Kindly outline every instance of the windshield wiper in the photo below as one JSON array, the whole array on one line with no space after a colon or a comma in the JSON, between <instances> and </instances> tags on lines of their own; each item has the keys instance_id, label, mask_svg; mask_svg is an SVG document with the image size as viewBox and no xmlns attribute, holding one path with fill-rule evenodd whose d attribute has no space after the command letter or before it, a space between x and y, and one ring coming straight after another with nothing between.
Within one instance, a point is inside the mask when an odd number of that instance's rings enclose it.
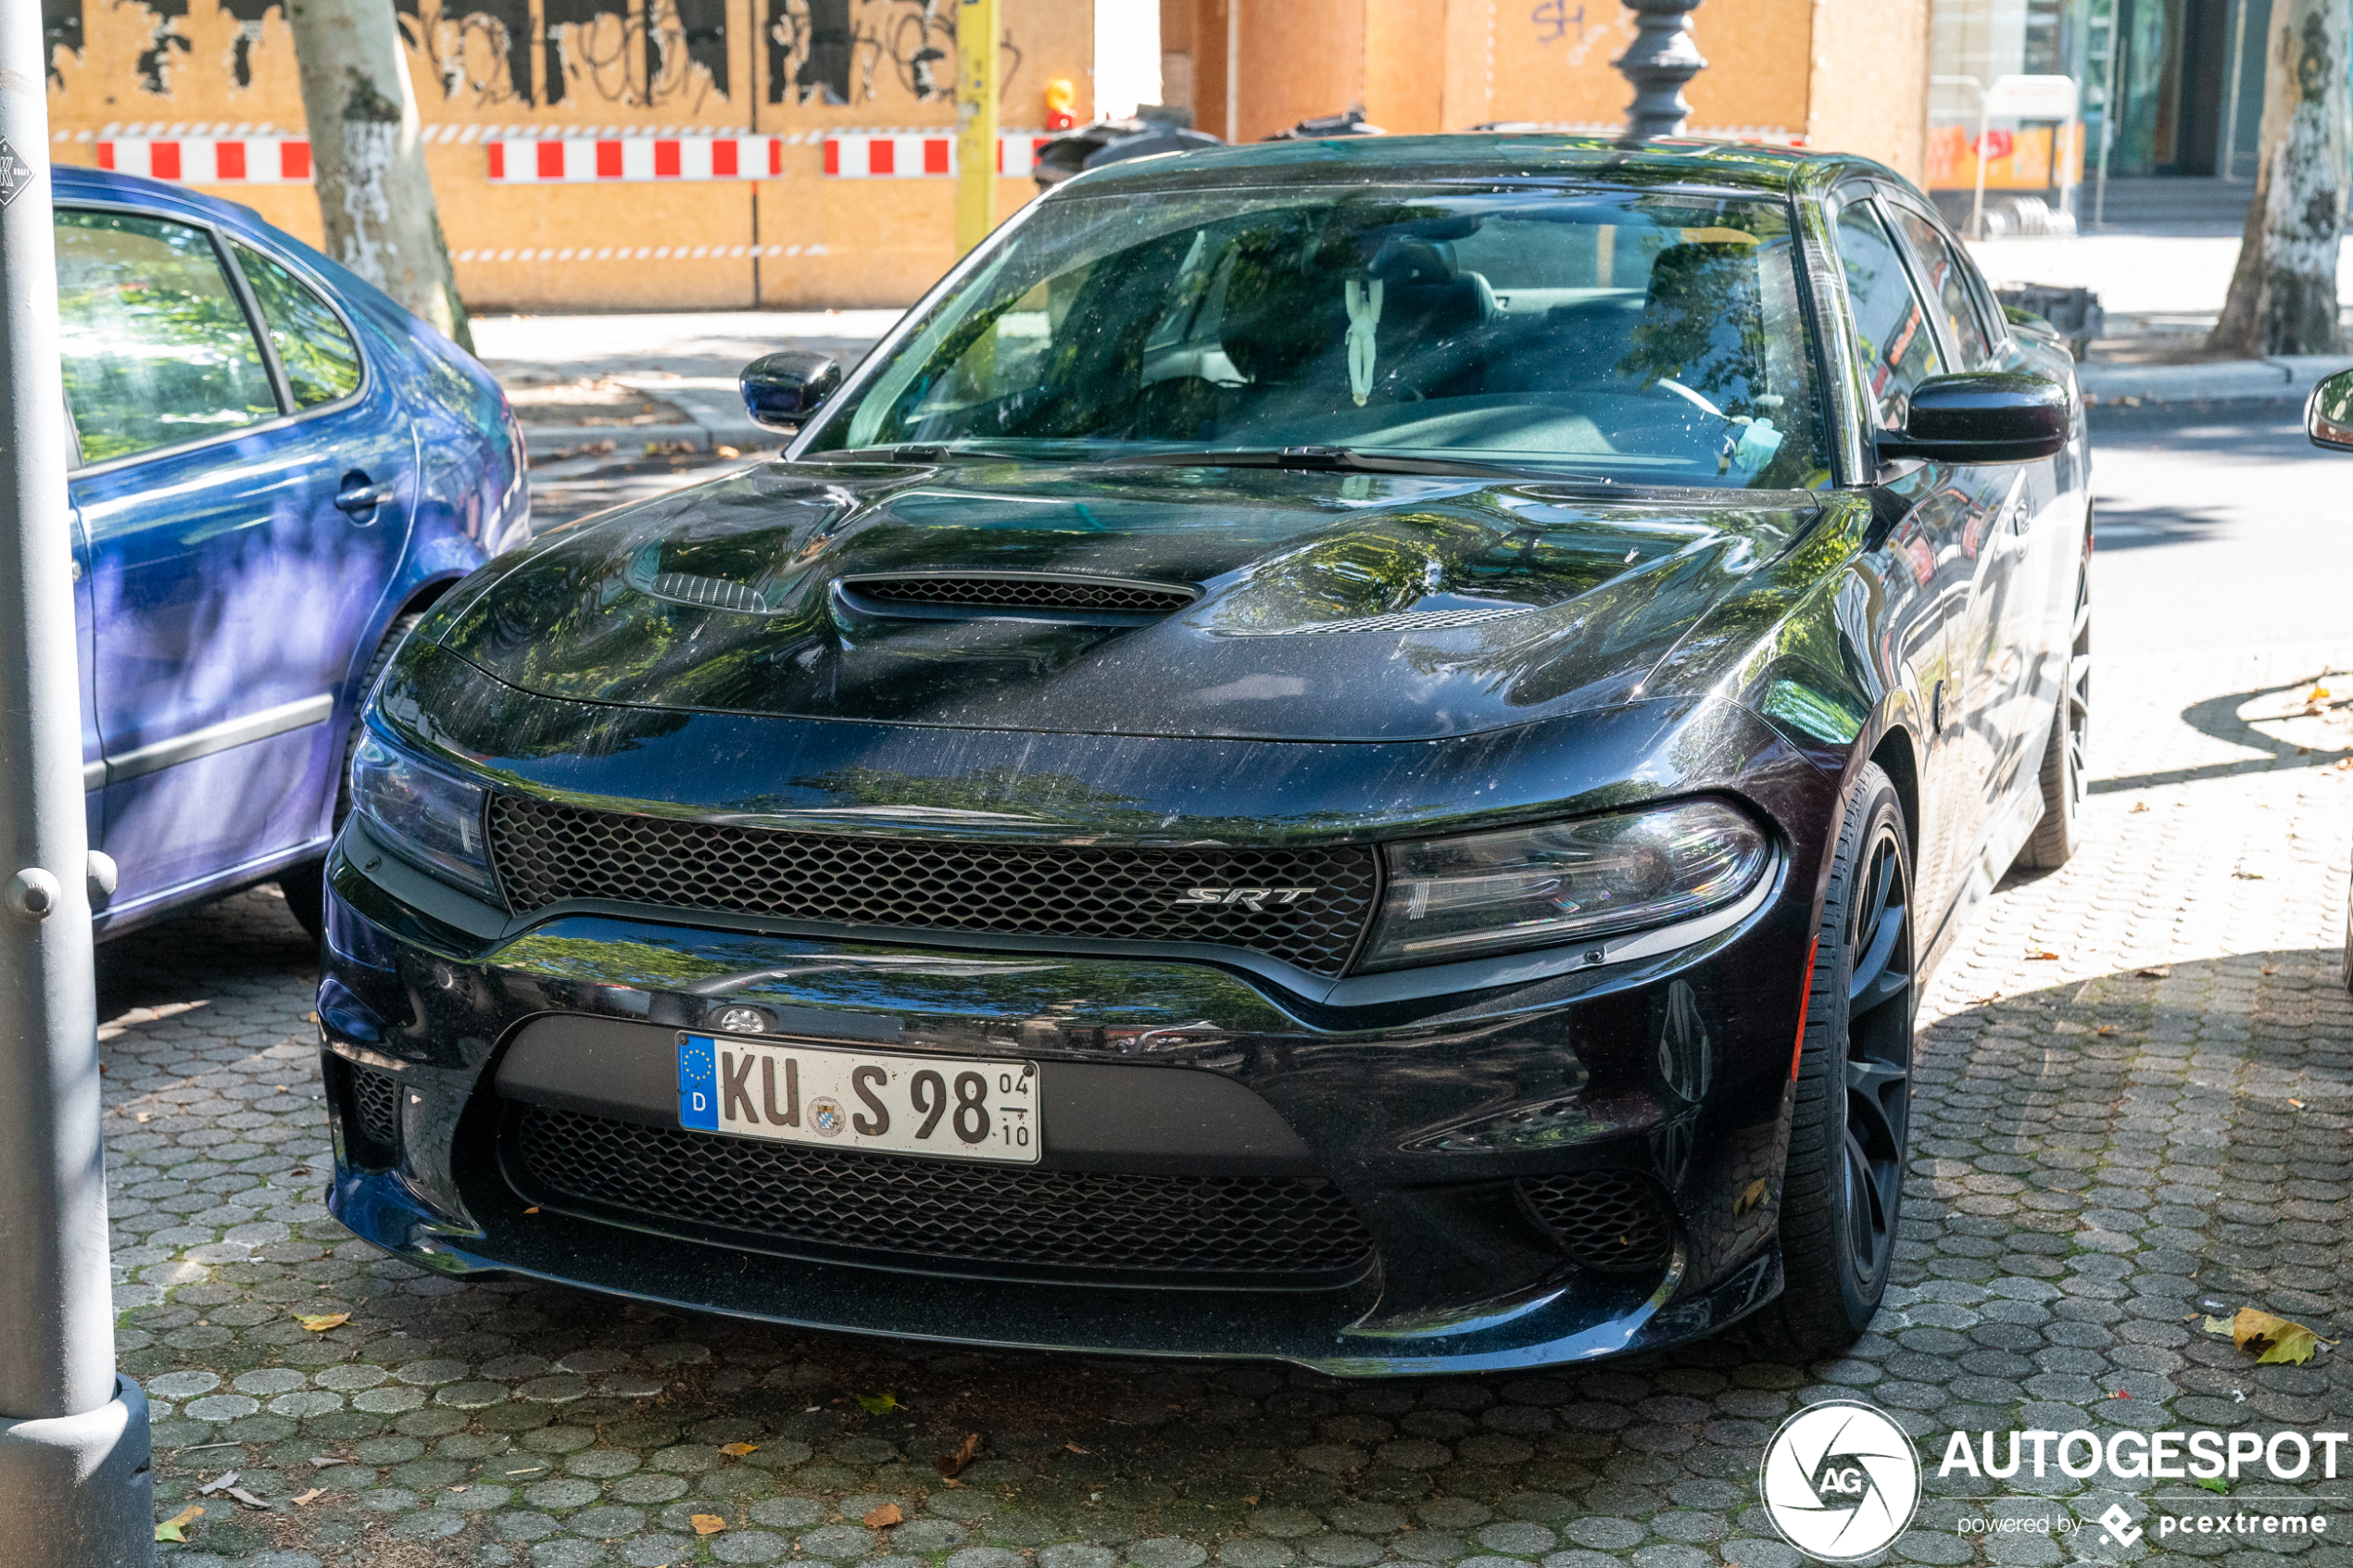
<instances>
[{"instance_id":1,"label":"windshield wiper","mask_svg":"<svg viewBox=\"0 0 2353 1568\"><path fill-rule=\"evenodd\" d=\"M1381 456L1340 446L1306 445L1259 449L1207 449L1109 454L1099 460L1108 465L1139 465L1290 469L1303 470L1514 479L1559 477L1530 467L1432 457Z\"/></svg>"}]
</instances>

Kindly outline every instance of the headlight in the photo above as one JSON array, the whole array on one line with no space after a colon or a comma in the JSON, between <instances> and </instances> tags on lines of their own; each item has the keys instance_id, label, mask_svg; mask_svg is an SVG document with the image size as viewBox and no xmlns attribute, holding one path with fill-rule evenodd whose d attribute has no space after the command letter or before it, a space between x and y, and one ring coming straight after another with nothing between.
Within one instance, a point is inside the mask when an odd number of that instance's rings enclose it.
<instances>
[{"instance_id":1,"label":"headlight","mask_svg":"<svg viewBox=\"0 0 2353 1568\"><path fill-rule=\"evenodd\" d=\"M389 849L434 876L497 901L498 895L489 867L483 829L486 791L395 746L371 731L354 755L351 781L354 808Z\"/></svg>"},{"instance_id":2,"label":"headlight","mask_svg":"<svg viewBox=\"0 0 2353 1568\"><path fill-rule=\"evenodd\" d=\"M1654 809L1386 847L1388 884L1382 909L1360 970L1381 970L1515 951L1672 922L1734 901L1752 886L1771 855L1766 834L1741 811L1718 801L1696 800Z\"/></svg>"}]
</instances>

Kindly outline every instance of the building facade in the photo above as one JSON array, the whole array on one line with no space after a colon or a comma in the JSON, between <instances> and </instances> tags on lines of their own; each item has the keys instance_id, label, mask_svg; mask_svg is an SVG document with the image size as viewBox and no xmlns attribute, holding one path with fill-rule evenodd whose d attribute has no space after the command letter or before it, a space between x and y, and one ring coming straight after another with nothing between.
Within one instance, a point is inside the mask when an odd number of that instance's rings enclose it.
<instances>
[{"instance_id":1,"label":"building facade","mask_svg":"<svg viewBox=\"0 0 2353 1568\"><path fill-rule=\"evenodd\" d=\"M905 304L953 260L953 0L396 0L443 223L462 294L476 309L806 307ZM1633 18L1617 0L1003 0L1000 213L1035 194L1027 162L1059 105L1081 122L1156 101L1189 108L1202 130L1251 139L1353 106L1390 132L1460 131L1489 123L1616 130L1631 94L1611 63L1634 37ZM320 232L292 41L278 0L44 0L55 158L153 174L233 197L314 242ZM1694 132L1859 150L1919 178L1930 169L1931 0L1705 0L1693 16L1696 41L1710 68L1690 85Z\"/></svg>"}]
</instances>

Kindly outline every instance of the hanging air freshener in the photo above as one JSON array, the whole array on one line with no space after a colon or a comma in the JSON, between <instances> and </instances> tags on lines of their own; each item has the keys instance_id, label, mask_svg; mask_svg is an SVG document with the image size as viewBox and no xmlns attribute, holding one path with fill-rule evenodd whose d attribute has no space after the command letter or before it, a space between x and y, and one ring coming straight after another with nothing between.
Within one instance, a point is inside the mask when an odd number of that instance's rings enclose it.
<instances>
[{"instance_id":1,"label":"hanging air freshener","mask_svg":"<svg viewBox=\"0 0 2353 1568\"><path fill-rule=\"evenodd\" d=\"M1381 314L1384 287L1382 280L1373 279L1368 284L1355 278L1344 281L1344 301L1350 323L1345 335L1352 395L1356 406L1365 407L1372 388L1377 352L1376 331Z\"/></svg>"}]
</instances>

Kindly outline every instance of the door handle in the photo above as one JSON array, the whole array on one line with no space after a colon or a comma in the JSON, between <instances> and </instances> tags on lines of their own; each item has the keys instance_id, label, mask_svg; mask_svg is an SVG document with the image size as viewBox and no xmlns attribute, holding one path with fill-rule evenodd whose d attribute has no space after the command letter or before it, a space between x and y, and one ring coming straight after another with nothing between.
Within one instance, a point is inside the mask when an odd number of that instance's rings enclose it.
<instances>
[{"instance_id":1,"label":"door handle","mask_svg":"<svg viewBox=\"0 0 2353 1568\"><path fill-rule=\"evenodd\" d=\"M396 487L390 483L370 484L363 482L354 484L348 484L334 496L333 504L338 509L354 516L371 511L379 506L394 499Z\"/></svg>"}]
</instances>

